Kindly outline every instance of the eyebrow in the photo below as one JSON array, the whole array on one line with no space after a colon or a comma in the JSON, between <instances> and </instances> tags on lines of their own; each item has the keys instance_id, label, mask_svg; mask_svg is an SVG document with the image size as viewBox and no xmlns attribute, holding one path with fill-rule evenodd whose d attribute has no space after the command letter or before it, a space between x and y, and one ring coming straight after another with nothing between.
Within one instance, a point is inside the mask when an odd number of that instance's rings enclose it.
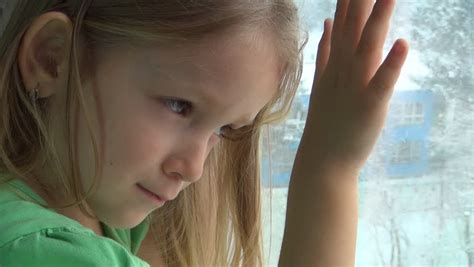
<instances>
[{"instance_id":1,"label":"eyebrow","mask_svg":"<svg viewBox=\"0 0 474 267\"><path fill-rule=\"evenodd\" d=\"M250 117L242 117L239 119L234 123L229 124L230 127L234 128L238 128L251 125L255 122L257 116L256 116L252 118ZM202 92L205 90L200 90L200 94L195 94L201 101L205 101L202 103L208 103L211 105L216 105L216 103L219 103L217 98L214 97L210 94L205 93L207 92Z\"/></svg>"},{"instance_id":2,"label":"eyebrow","mask_svg":"<svg viewBox=\"0 0 474 267\"><path fill-rule=\"evenodd\" d=\"M176 92L170 93L168 97L177 99L182 101L191 102L194 106L196 102L204 106L209 105L214 106L218 103L218 98L212 96L201 89L198 94L195 90L189 89L192 86L185 86L181 85L180 88L187 88L178 92L180 93ZM236 129L242 127L252 125L255 121L257 116L252 117L242 117L234 123L227 124L231 127ZM192 97L186 94L191 90ZM196 85L192 88L196 89ZM186 90L186 92L182 91Z\"/></svg>"},{"instance_id":3,"label":"eyebrow","mask_svg":"<svg viewBox=\"0 0 474 267\"><path fill-rule=\"evenodd\" d=\"M160 68L151 68L156 71L155 77L160 77L164 78L168 80L178 88L185 88L186 93L191 92L194 100L199 100L199 102L215 106L219 101L219 97L214 96L205 90L201 87L186 81L186 79L181 79L174 77L162 69ZM233 128L238 127L242 127L251 125L256 121L256 116L253 118L241 118L235 123L228 124ZM189 97L182 100L188 101ZM195 89L199 90L199 93L196 93ZM184 94L180 94L183 96L184 98Z\"/></svg>"},{"instance_id":4,"label":"eyebrow","mask_svg":"<svg viewBox=\"0 0 474 267\"><path fill-rule=\"evenodd\" d=\"M194 94L202 101L204 101L204 103L208 103L212 105L216 105L216 103L219 103L218 98L219 97L215 97L201 89L197 89L201 91L200 92L199 94ZM242 117L236 121L236 123L229 124L232 128L241 127L252 125L255 121L257 116L256 116L252 118L250 117Z\"/></svg>"},{"instance_id":5,"label":"eyebrow","mask_svg":"<svg viewBox=\"0 0 474 267\"><path fill-rule=\"evenodd\" d=\"M234 124L230 124L231 127L234 128L238 128L242 127L249 126L255 123L256 117L254 119L246 120L246 122L244 123L242 123L238 125Z\"/></svg>"}]
</instances>

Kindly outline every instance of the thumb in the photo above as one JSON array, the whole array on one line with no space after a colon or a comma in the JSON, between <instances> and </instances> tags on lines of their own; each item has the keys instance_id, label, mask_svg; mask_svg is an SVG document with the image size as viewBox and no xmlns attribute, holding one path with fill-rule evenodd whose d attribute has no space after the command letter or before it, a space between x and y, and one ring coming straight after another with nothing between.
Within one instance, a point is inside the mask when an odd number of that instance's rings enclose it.
<instances>
[{"instance_id":1,"label":"thumb","mask_svg":"<svg viewBox=\"0 0 474 267\"><path fill-rule=\"evenodd\" d=\"M333 23L331 19L326 19L324 22L324 31L318 46L318 49L316 63L316 68L314 80L314 84L318 83L327 65L330 53L331 42L332 28Z\"/></svg>"}]
</instances>

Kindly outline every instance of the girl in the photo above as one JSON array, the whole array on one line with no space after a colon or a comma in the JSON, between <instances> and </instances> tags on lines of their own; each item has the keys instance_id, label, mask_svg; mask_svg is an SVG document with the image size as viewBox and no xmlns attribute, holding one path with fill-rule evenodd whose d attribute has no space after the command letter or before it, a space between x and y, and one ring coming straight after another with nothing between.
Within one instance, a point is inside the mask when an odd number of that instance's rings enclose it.
<instances>
[{"instance_id":1,"label":"girl","mask_svg":"<svg viewBox=\"0 0 474 267\"><path fill-rule=\"evenodd\" d=\"M288 111L301 76L301 52L304 44L294 4L289 0L219 0L187 1L115 0L19 0L0 42L1 61L0 66L0 128L2 184L0 191L0 266L179 266L262 266L260 212L259 143L261 126L281 119ZM389 99L407 53L407 43L402 40L397 41L381 65L381 54L395 0L339 0L334 21L327 20L318 51L317 66L307 123L294 165L289 192L287 217L279 264L283 266L348 266L354 264L357 221L357 176L382 127Z\"/></svg>"}]
</instances>

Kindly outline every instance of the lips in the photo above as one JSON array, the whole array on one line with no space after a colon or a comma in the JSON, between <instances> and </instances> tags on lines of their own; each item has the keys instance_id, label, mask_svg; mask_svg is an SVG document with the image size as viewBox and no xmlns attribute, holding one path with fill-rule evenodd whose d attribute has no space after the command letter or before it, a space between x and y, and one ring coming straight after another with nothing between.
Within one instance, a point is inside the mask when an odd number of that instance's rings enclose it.
<instances>
[{"instance_id":1,"label":"lips","mask_svg":"<svg viewBox=\"0 0 474 267\"><path fill-rule=\"evenodd\" d=\"M174 199L169 197L163 196L161 195L154 192L155 191L149 190L149 189L145 187L140 184L137 184L137 186L138 186L142 189L147 191L152 194L159 199L163 201L168 201Z\"/></svg>"}]
</instances>

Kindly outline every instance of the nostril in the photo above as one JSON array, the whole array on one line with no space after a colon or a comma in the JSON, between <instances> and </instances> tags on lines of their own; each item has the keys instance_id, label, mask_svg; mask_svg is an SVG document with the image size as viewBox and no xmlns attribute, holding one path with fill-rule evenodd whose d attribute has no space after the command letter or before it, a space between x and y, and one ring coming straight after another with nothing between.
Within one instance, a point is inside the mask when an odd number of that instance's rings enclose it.
<instances>
[{"instance_id":1,"label":"nostril","mask_svg":"<svg viewBox=\"0 0 474 267\"><path fill-rule=\"evenodd\" d=\"M172 179L183 180L183 177L180 173L176 172L172 172L171 174L170 172L170 177L174 178Z\"/></svg>"},{"instance_id":2,"label":"nostril","mask_svg":"<svg viewBox=\"0 0 474 267\"><path fill-rule=\"evenodd\" d=\"M203 171L204 160L203 155L196 155L189 153L185 155L179 157L175 156L167 158L162 164L162 170L164 175L171 180L175 180L183 182L194 182L198 180L201 176Z\"/></svg>"}]
</instances>

